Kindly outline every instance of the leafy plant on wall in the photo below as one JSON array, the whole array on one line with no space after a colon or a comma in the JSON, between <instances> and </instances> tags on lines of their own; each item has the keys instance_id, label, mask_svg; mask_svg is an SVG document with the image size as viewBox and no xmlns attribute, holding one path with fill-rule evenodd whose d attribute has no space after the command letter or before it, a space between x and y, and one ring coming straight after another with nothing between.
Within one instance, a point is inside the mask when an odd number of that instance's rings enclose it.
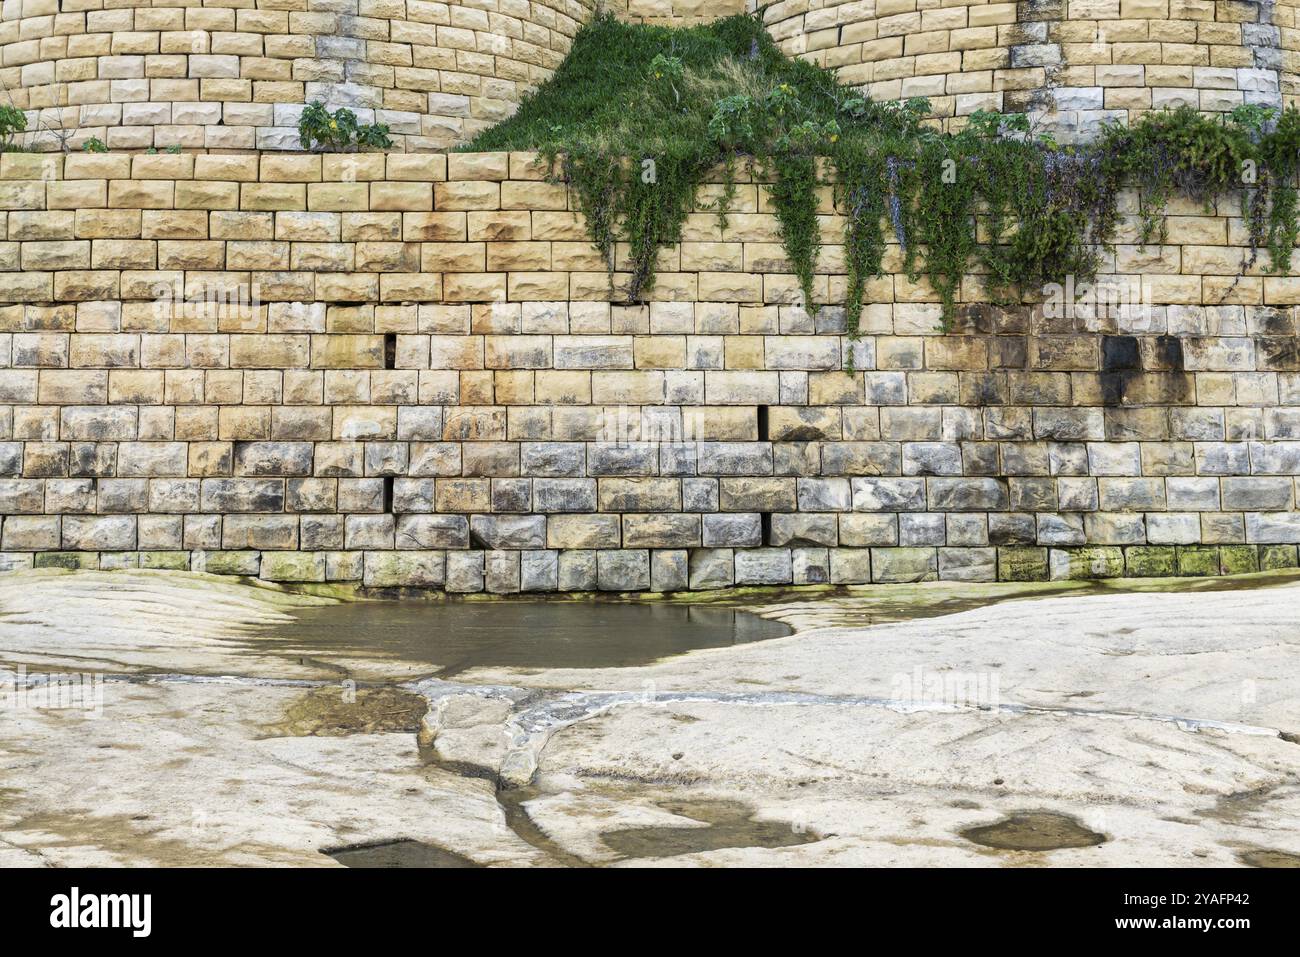
<instances>
[{"instance_id":1,"label":"leafy plant on wall","mask_svg":"<svg viewBox=\"0 0 1300 957\"><path fill-rule=\"evenodd\" d=\"M15 137L27 130L27 120L24 112L11 104L0 105L0 152L9 152L19 150Z\"/></svg>"},{"instance_id":2,"label":"leafy plant on wall","mask_svg":"<svg viewBox=\"0 0 1300 957\"><path fill-rule=\"evenodd\" d=\"M361 124L353 111L343 108L331 112L318 100L306 106L300 118L298 126L299 139L303 149L342 152L355 151L359 149L389 149L392 145L389 127L384 124Z\"/></svg>"},{"instance_id":3,"label":"leafy plant on wall","mask_svg":"<svg viewBox=\"0 0 1300 957\"><path fill-rule=\"evenodd\" d=\"M628 25L603 15L581 29L569 55L551 80L525 99L516 115L478 136L467 150L537 150L571 189L610 274L628 273L627 298L640 299L653 287L660 250L680 239L698 187L720 171L726 185L716 203L717 239L725 239L741 165L764 184L804 306L816 312L818 260L828 223L827 186L843 221L845 330L855 335L869 279L882 275L891 241L900 249L902 269L915 281L924 276L940 297L945 325L954 317L964 275L981 271L992 295L1003 302L1033 295L1047 282L1092 278L1119 233L1118 192L1126 186L1138 190L1140 242L1159 243L1165 239L1165 211L1175 195L1212 207L1222 197L1241 196L1253 250L1267 250L1270 271L1288 272L1298 229L1296 182L1300 153L1300 113L1248 106L1214 118L1189 109L1147 112L1130 125L1106 125L1090 143L1062 145L1032 129L1025 116L977 112L956 132L941 132L924 100L876 104L814 64L784 57L755 16L736 16L687 30ZM618 243L627 243L627 261L618 257Z\"/></svg>"}]
</instances>

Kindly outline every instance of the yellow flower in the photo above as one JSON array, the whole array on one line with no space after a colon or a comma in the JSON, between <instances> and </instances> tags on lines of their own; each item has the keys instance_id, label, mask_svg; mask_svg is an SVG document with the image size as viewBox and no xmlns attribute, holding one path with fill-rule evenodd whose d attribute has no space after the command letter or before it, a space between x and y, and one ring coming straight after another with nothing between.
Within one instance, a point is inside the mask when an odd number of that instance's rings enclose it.
<instances>
[{"instance_id":1,"label":"yellow flower","mask_svg":"<svg viewBox=\"0 0 1300 957\"><path fill-rule=\"evenodd\" d=\"M837 141L839 137L838 138L838 134L832 134L830 137L830 142L833 143Z\"/></svg>"}]
</instances>

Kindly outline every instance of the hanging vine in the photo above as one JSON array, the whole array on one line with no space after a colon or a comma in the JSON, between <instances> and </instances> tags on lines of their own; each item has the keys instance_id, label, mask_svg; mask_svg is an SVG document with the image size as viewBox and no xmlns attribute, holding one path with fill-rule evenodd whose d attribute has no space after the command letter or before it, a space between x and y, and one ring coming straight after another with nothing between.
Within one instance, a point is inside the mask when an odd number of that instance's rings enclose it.
<instances>
[{"instance_id":1,"label":"hanging vine","mask_svg":"<svg viewBox=\"0 0 1300 957\"><path fill-rule=\"evenodd\" d=\"M481 134L468 150L538 150L570 188L612 280L626 272L625 297L637 301L653 288L661 247L680 241L699 186L721 165L725 190L710 206L719 238L725 235L737 193L737 162L747 156L764 172L783 246L806 309L816 311L816 282L823 227L819 217L820 157L827 159L837 212L843 217L845 331L856 336L870 278L881 275L890 240L899 246L904 271L915 281L924 276L940 299L945 325L953 316L964 278L975 266L984 272L990 293L1008 301L1070 276L1091 279L1118 233L1117 193L1135 187L1140 197L1139 231L1142 244L1166 240L1165 213L1175 195L1211 206L1226 195L1242 195L1252 249L1267 249L1271 272L1288 272L1300 227L1296 182L1300 167L1300 113L1250 105L1214 118L1187 108L1145 113L1130 126L1107 125L1091 143L1063 146L1031 129L1025 117L975 113L958 133L942 134L926 121L929 103L876 104L837 82L829 71L783 55L754 16L736 16L684 30L624 24L602 15L580 30L569 55L551 80L525 99L516 116Z\"/></svg>"}]
</instances>

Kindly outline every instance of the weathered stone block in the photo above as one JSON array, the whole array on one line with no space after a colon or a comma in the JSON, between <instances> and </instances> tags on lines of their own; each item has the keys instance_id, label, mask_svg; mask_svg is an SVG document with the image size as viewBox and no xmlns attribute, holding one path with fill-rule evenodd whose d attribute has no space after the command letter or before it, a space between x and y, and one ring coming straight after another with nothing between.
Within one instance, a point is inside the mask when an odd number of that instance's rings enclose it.
<instances>
[{"instance_id":1,"label":"weathered stone block","mask_svg":"<svg viewBox=\"0 0 1300 957\"><path fill-rule=\"evenodd\" d=\"M997 581L997 550L993 548L962 548L951 547L939 549L939 579L947 581L988 582Z\"/></svg>"},{"instance_id":2,"label":"weathered stone block","mask_svg":"<svg viewBox=\"0 0 1300 957\"><path fill-rule=\"evenodd\" d=\"M998 580L1014 582L1021 581L1046 581L1049 576L1048 549L1031 547L1001 547L997 549L998 565Z\"/></svg>"},{"instance_id":3,"label":"weathered stone block","mask_svg":"<svg viewBox=\"0 0 1300 957\"><path fill-rule=\"evenodd\" d=\"M650 573L649 552L645 549L620 549L597 551L598 587L601 591L645 591L650 589Z\"/></svg>"},{"instance_id":4,"label":"weathered stone block","mask_svg":"<svg viewBox=\"0 0 1300 957\"><path fill-rule=\"evenodd\" d=\"M828 551L830 566L830 581L834 584L864 584L872 581L872 569L871 550L866 548L835 548Z\"/></svg>"},{"instance_id":5,"label":"weathered stone block","mask_svg":"<svg viewBox=\"0 0 1300 957\"><path fill-rule=\"evenodd\" d=\"M822 546L833 547L839 544L838 523L836 514L800 513L778 513L771 516L771 520L768 544L776 546Z\"/></svg>"},{"instance_id":6,"label":"weathered stone block","mask_svg":"<svg viewBox=\"0 0 1300 957\"><path fill-rule=\"evenodd\" d=\"M468 519L462 515L442 515L419 514L396 516L395 547L399 549L429 550L448 549L465 549L470 547L470 532Z\"/></svg>"},{"instance_id":7,"label":"weathered stone block","mask_svg":"<svg viewBox=\"0 0 1300 957\"><path fill-rule=\"evenodd\" d=\"M136 545L136 517L128 515L112 516L84 516L70 515L63 518L61 547L72 550L86 551L134 549Z\"/></svg>"},{"instance_id":8,"label":"weathered stone block","mask_svg":"<svg viewBox=\"0 0 1300 957\"><path fill-rule=\"evenodd\" d=\"M317 552L267 552L263 557L260 568L260 578L271 581L298 582L325 582L326 568L324 554Z\"/></svg>"},{"instance_id":9,"label":"weathered stone block","mask_svg":"<svg viewBox=\"0 0 1300 957\"><path fill-rule=\"evenodd\" d=\"M483 591L485 586L485 564L484 553L478 550L448 552L446 557L445 588L450 593L475 593Z\"/></svg>"},{"instance_id":10,"label":"weathered stone block","mask_svg":"<svg viewBox=\"0 0 1300 957\"><path fill-rule=\"evenodd\" d=\"M938 567L937 550L933 548L900 548L875 548L871 550L872 562L872 580L876 582L909 582L930 581L938 579Z\"/></svg>"},{"instance_id":11,"label":"weathered stone block","mask_svg":"<svg viewBox=\"0 0 1300 957\"><path fill-rule=\"evenodd\" d=\"M1125 550L1125 575L1129 577L1169 577L1177 574L1177 556L1175 547L1167 545L1135 546Z\"/></svg>"},{"instance_id":12,"label":"weathered stone block","mask_svg":"<svg viewBox=\"0 0 1300 957\"><path fill-rule=\"evenodd\" d=\"M689 562L690 588L694 590L710 590L730 587L735 584L734 569L734 551L729 548L703 548L690 550Z\"/></svg>"},{"instance_id":13,"label":"weathered stone block","mask_svg":"<svg viewBox=\"0 0 1300 957\"><path fill-rule=\"evenodd\" d=\"M1256 572L1260 570L1260 559L1258 546L1250 545L1225 545L1218 548L1219 560L1218 573L1228 575Z\"/></svg>"},{"instance_id":14,"label":"weathered stone block","mask_svg":"<svg viewBox=\"0 0 1300 957\"><path fill-rule=\"evenodd\" d=\"M1117 547L1089 546L1072 549L1051 549L1049 553L1050 576L1052 580L1090 579L1121 577L1124 571L1123 549Z\"/></svg>"},{"instance_id":15,"label":"weathered stone block","mask_svg":"<svg viewBox=\"0 0 1300 957\"><path fill-rule=\"evenodd\" d=\"M547 519L543 516L513 516L473 515L470 520L472 541L489 549L545 549L546 525Z\"/></svg>"},{"instance_id":16,"label":"weathered stone block","mask_svg":"<svg viewBox=\"0 0 1300 957\"><path fill-rule=\"evenodd\" d=\"M565 550L559 554L559 588L563 591L595 591L598 584L598 571L597 552L590 550Z\"/></svg>"},{"instance_id":17,"label":"weathered stone block","mask_svg":"<svg viewBox=\"0 0 1300 957\"><path fill-rule=\"evenodd\" d=\"M1259 550L1259 565L1261 570L1273 570L1298 567L1297 548L1293 545L1260 545Z\"/></svg>"},{"instance_id":18,"label":"weathered stone block","mask_svg":"<svg viewBox=\"0 0 1300 957\"><path fill-rule=\"evenodd\" d=\"M363 582L366 587L381 588L406 587L440 587L445 583L446 563L446 553L438 551L412 552L383 552L371 551L365 553L364 562Z\"/></svg>"},{"instance_id":19,"label":"weathered stone block","mask_svg":"<svg viewBox=\"0 0 1300 957\"><path fill-rule=\"evenodd\" d=\"M1219 574L1219 555L1217 547L1209 546L1180 546L1176 548L1177 558L1177 574L1181 576L1207 576Z\"/></svg>"},{"instance_id":20,"label":"weathered stone block","mask_svg":"<svg viewBox=\"0 0 1300 957\"><path fill-rule=\"evenodd\" d=\"M853 507L854 512L909 511L922 511L926 506L926 480L921 478L853 478L852 483Z\"/></svg>"},{"instance_id":21,"label":"weathered stone block","mask_svg":"<svg viewBox=\"0 0 1300 957\"><path fill-rule=\"evenodd\" d=\"M665 593L686 590L689 586L689 552L684 549L657 549L651 552L651 591Z\"/></svg>"},{"instance_id":22,"label":"weathered stone block","mask_svg":"<svg viewBox=\"0 0 1300 957\"><path fill-rule=\"evenodd\" d=\"M755 513L721 513L702 515L702 544L707 548L730 547L750 547L762 545L762 527L760 514Z\"/></svg>"},{"instance_id":23,"label":"weathered stone block","mask_svg":"<svg viewBox=\"0 0 1300 957\"><path fill-rule=\"evenodd\" d=\"M521 583L521 553L517 551L494 551L485 552L484 569L485 587L488 592L498 594L508 594L520 591Z\"/></svg>"},{"instance_id":24,"label":"weathered stone block","mask_svg":"<svg viewBox=\"0 0 1300 957\"><path fill-rule=\"evenodd\" d=\"M555 591L558 586L558 552L553 550L533 550L520 552L520 590L524 592L544 592Z\"/></svg>"},{"instance_id":25,"label":"weathered stone block","mask_svg":"<svg viewBox=\"0 0 1300 957\"><path fill-rule=\"evenodd\" d=\"M735 585L766 585L791 584L793 577L792 558L790 548L757 548L736 550L734 557Z\"/></svg>"}]
</instances>

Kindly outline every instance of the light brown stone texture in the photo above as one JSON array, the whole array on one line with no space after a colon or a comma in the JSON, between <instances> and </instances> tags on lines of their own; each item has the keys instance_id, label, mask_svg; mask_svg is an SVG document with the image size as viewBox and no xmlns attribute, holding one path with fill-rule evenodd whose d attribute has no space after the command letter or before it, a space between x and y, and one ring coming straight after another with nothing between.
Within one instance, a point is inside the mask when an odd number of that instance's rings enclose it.
<instances>
[{"instance_id":1,"label":"light brown stone texture","mask_svg":"<svg viewBox=\"0 0 1300 957\"><path fill-rule=\"evenodd\" d=\"M175 567L453 590L670 590L741 585L1201 574L1295 565L1300 533L1300 368L1294 279L1248 269L1240 209L1171 202L1168 245L1138 248L1136 198L1124 195L1119 243L1104 272L1112 304L1044 302L995 306L979 275L968 276L947 332L934 291L894 271L871 283L857 338L846 333L837 210L827 206L826 249L816 287L828 302L812 311L792 299L787 269L771 212L738 213L719 231L707 187L645 303L620 300L562 189L533 194L532 155L365 156L366 180L335 156L7 155L0 157L0 251L7 266L0 304L0 566ZM742 172L739 190L763 210L762 187Z\"/></svg>"}]
</instances>

